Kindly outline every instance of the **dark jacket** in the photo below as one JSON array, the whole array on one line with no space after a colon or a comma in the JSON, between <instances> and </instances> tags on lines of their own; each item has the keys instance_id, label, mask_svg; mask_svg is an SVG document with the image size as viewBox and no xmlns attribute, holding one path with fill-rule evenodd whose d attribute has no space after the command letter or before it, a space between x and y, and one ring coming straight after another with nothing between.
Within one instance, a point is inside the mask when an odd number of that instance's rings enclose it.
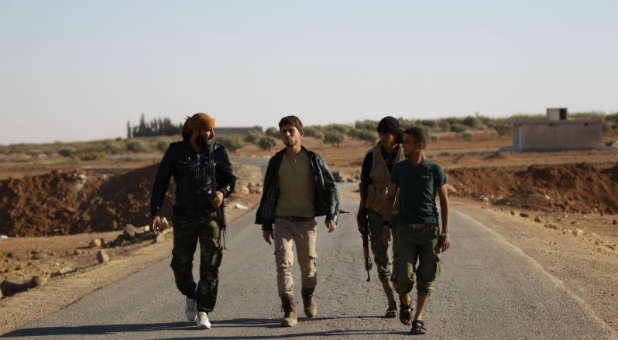
<instances>
[{"instance_id":1,"label":"dark jacket","mask_svg":"<svg viewBox=\"0 0 618 340\"><path fill-rule=\"evenodd\" d=\"M208 198L213 194L209 163L209 157L208 152L202 153L196 153L187 139L180 142L171 143L164 155L157 172L153 186L151 197L151 215L155 215L160 211L171 177L174 177L176 188L174 215L195 217L207 215L214 210ZM227 153L223 145L215 143L214 151L216 190L221 191L225 198L233 191L236 179Z\"/></svg>"},{"instance_id":2,"label":"dark jacket","mask_svg":"<svg viewBox=\"0 0 618 340\"><path fill-rule=\"evenodd\" d=\"M322 158L317 154L302 147L303 150L308 153L311 169L315 183L315 188L316 192L314 205L317 216L326 216L327 220L331 219L336 221L339 211L339 201L336 188L335 179ZM263 193L258 210L257 210L255 223L262 225L262 230L272 230L272 226L275 218L275 211L279 195L278 172L284 155L287 150L283 149L274 155L270 160L266 171L263 189Z\"/></svg>"}]
</instances>

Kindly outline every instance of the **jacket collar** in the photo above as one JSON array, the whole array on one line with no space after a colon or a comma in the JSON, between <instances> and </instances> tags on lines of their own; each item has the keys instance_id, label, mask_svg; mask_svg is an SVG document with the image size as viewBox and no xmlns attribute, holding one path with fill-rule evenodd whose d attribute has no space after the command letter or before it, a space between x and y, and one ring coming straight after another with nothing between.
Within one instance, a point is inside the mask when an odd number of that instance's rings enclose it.
<instances>
[{"instance_id":1,"label":"jacket collar","mask_svg":"<svg viewBox=\"0 0 618 340\"><path fill-rule=\"evenodd\" d=\"M278 152L277 153L275 156L278 157L283 157L286 151L286 148L284 148ZM302 145L301 146L301 150L305 151L310 156L312 156L314 154L311 150L307 149Z\"/></svg>"}]
</instances>

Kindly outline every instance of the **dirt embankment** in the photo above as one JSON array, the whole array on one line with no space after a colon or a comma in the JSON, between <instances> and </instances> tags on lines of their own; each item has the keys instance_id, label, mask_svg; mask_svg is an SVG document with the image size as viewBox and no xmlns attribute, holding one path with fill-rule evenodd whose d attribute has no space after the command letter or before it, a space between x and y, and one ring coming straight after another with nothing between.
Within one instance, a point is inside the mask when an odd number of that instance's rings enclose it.
<instances>
[{"instance_id":1,"label":"dirt embankment","mask_svg":"<svg viewBox=\"0 0 618 340\"><path fill-rule=\"evenodd\" d=\"M608 168L600 168L584 163L572 165L540 166L531 166L524 170L514 170L507 168L467 168L455 169L448 171L448 179L457 191L456 195L475 198L491 202L498 205L506 205L526 209L555 212L615 214L618 209L618 165Z\"/></svg>"},{"instance_id":2,"label":"dirt embankment","mask_svg":"<svg viewBox=\"0 0 618 340\"><path fill-rule=\"evenodd\" d=\"M152 165L111 177L81 170L57 171L42 175L0 181L0 234L11 236L46 236L117 230L127 224L144 225L150 223L149 210L150 192L157 165ZM554 212L615 214L618 209L618 169L616 165L610 168L597 167L586 163L571 165L531 166L524 170L501 167L463 168L448 170L448 179L457 191L456 195L484 200L495 204L518 208ZM169 216L171 212L169 196L163 214Z\"/></svg>"},{"instance_id":3,"label":"dirt embankment","mask_svg":"<svg viewBox=\"0 0 618 340\"><path fill-rule=\"evenodd\" d=\"M142 225L149 223L149 203L151 186L158 165L153 165L111 177L79 170L53 171L47 174L17 179L0 180L0 234L11 236L44 236L73 234L85 232L116 230L128 223ZM171 209L168 203L164 208L164 215L169 215Z\"/></svg>"}]
</instances>

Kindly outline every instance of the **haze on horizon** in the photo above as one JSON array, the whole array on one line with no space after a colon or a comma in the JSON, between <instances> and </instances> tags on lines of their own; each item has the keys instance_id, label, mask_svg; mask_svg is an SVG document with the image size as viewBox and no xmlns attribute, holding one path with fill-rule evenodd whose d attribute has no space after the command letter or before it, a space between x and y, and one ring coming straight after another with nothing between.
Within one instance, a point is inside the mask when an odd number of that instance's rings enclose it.
<instances>
[{"instance_id":1,"label":"haze on horizon","mask_svg":"<svg viewBox=\"0 0 618 340\"><path fill-rule=\"evenodd\" d=\"M275 126L282 114L297 113L306 125L353 122L362 119L379 119L386 114L417 119L479 114L492 117L508 116L518 113L543 113L546 107L566 107L571 111L618 112L618 2L613 0L583 1L459 1L435 2L407 1L181 1L32 1L0 0L0 99L0 144L88 140L126 136L126 121L137 122L142 112L149 119L168 116L175 124L194 112L208 112L216 118L218 126Z\"/></svg>"}]
</instances>

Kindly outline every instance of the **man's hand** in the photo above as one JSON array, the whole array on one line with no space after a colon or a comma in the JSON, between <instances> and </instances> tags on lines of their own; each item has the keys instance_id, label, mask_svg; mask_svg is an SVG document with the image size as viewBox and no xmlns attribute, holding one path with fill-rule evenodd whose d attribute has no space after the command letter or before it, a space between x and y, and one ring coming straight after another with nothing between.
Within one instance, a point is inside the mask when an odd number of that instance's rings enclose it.
<instances>
[{"instance_id":1,"label":"man's hand","mask_svg":"<svg viewBox=\"0 0 618 340\"><path fill-rule=\"evenodd\" d=\"M263 233L263 237L266 242L270 245L272 244L271 241L272 239L273 241L273 231L271 230L264 230Z\"/></svg>"},{"instance_id":2,"label":"man's hand","mask_svg":"<svg viewBox=\"0 0 618 340\"><path fill-rule=\"evenodd\" d=\"M156 235L159 233L160 229L159 230L159 225L161 222L161 217L158 215L156 215L153 219L151 226L151 231Z\"/></svg>"},{"instance_id":3,"label":"man's hand","mask_svg":"<svg viewBox=\"0 0 618 340\"><path fill-rule=\"evenodd\" d=\"M448 234L444 235L442 233L439 237L439 244L441 252L445 252L448 248L449 249L451 243Z\"/></svg>"},{"instance_id":4,"label":"man's hand","mask_svg":"<svg viewBox=\"0 0 618 340\"><path fill-rule=\"evenodd\" d=\"M335 231L337 226L337 225L335 221L336 220L330 219L326 221L326 225L328 228L328 232L331 233Z\"/></svg>"},{"instance_id":5,"label":"man's hand","mask_svg":"<svg viewBox=\"0 0 618 340\"><path fill-rule=\"evenodd\" d=\"M364 211L361 209L359 209L356 217L358 230L361 234L363 234L367 232L366 219L366 211Z\"/></svg>"},{"instance_id":6,"label":"man's hand","mask_svg":"<svg viewBox=\"0 0 618 340\"><path fill-rule=\"evenodd\" d=\"M224 196L222 192L220 191L216 191L214 195L209 199L211 203L211 204L214 208L218 208L222 205Z\"/></svg>"},{"instance_id":7,"label":"man's hand","mask_svg":"<svg viewBox=\"0 0 618 340\"><path fill-rule=\"evenodd\" d=\"M391 231L390 226L389 224L385 224L383 225L382 236L382 240L385 247L388 247L388 243L390 242L391 238Z\"/></svg>"}]
</instances>

